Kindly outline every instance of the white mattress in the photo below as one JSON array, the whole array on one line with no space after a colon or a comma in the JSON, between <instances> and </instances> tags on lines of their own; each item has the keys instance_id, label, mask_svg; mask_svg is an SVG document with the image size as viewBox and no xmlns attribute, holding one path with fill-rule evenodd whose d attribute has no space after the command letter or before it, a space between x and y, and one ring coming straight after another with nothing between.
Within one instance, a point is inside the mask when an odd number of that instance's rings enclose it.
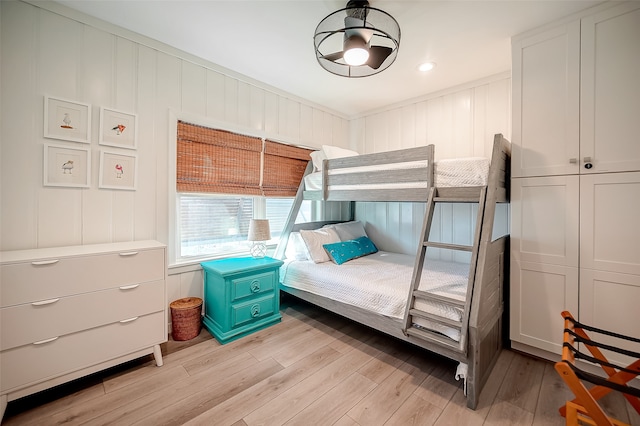
<instances>
[{"instance_id":1,"label":"white mattress","mask_svg":"<svg viewBox=\"0 0 640 426\"><path fill-rule=\"evenodd\" d=\"M434 166L434 183L436 187L448 187L483 186L487 185L490 161L486 158L478 157L438 160ZM418 188L427 188L428 182L415 182L376 184L363 184L346 186L338 185L332 186L333 190L354 189L364 190L375 189ZM426 167L426 160L405 163L389 164L377 166L367 166L341 169L335 172L340 174L353 172L380 171L396 169L400 166L404 169L422 167ZM322 172L315 172L304 177L306 190L322 190Z\"/></svg>"},{"instance_id":2,"label":"white mattress","mask_svg":"<svg viewBox=\"0 0 640 426\"><path fill-rule=\"evenodd\" d=\"M281 268L280 278L283 285L298 289L393 318L403 319L413 271L414 256L379 251L374 254L352 260L342 265L337 265L332 262L316 264L311 261L287 260ZM468 278L469 265L464 263L427 260L419 289L459 300L465 301ZM415 307L420 310L458 321L462 320L463 310L435 302L417 301ZM428 321L416 320L418 325L440 332L456 341L461 338L458 330Z\"/></svg>"}]
</instances>

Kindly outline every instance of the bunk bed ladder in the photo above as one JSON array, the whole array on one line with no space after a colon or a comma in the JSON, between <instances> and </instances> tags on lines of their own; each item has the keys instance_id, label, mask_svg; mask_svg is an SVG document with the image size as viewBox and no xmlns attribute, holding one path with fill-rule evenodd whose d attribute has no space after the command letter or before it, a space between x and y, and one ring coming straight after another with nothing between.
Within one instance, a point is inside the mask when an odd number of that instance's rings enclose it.
<instances>
[{"instance_id":1,"label":"bunk bed ladder","mask_svg":"<svg viewBox=\"0 0 640 426\"><path fill-rule=\"evenodd\" d=\"M415 262L407 306L404 318L403 331L407 336L428 341L436 342L441 346L447 347L453 352L466 355L467 349L467 331L471 306L471 298L478 258L487 191L487 187L463 188L443 188L431 187L429 191L419 247ZM471 257L466 297L463 301L419 290L421 277L428 247L471 252ZM463 245L439 242L429 240L435 207L438 202L455 203L478 203L478 209L475 232L472 245ZM416 309L415 304L416 300L432 301L458 309L463 309L463 316L459 322L445 317L433 314ZM415 324L416 318L453 328L460 332L460 341L458 342L443 335Z\"/></svg>"}]
</instances>

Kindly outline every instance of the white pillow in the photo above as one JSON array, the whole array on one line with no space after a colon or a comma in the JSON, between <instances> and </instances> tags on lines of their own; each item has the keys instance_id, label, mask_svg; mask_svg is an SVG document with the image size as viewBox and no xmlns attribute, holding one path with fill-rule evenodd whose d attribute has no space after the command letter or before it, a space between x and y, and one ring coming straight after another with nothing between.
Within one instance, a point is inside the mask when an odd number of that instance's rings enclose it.
<instances>
[{"instance_id":1,"label":"white pillow","mask_svg":"<svg viewBox=\"0 0 640 426\"><path fill-rule=\"evenodd\" d=\"M330 225L336 232L340 238L341 241L355 240L356 239L364 236L368 237L363 226L362 222L358 221L353 221L351 222L347 222Z\"/></svg>"},{"instance_id":2,"label":"white pillow","mask_svg":"<svg viewBox=\"0 0 640 426\"><path fill-rule=\"evenodd\" d=\"M326 145L322 145L322 151L327 159L332 159L348 157L355 156L359 155L358 152L350 150L335 146Z\"/></svg>"},{"instance_id":3,"label":"white pillow","mask_svg":"<svg viewBox=\"0 0 640 426\"><path fill-rule=\"evenodd\" d=\"M305 244L299 232L290 233L285 253L287 259L298 260L309 260L308 252Z\"/></svg>"},{"instance_id":4,"label":"white pillow","mask_svg":"<svg viewBox=\"0 0 640 426\"><path fill-rule=\"evenodd\" d=\"M320 171L322 170L323 160L327 158L323 152L324 151L315 151L310 153L310 156L312 160L315 170L316 171Z\"/></svg>"},{"instance_id":5,"label":"white pillow","mask_svg":"<svg viewBox=\"0 0 640 426\"><path fill-rule=\"evenodd\" d=\"M338 242L340 242L340 238L335 230L331 228L320 228L322 229L310 230L300 230L300 234L307 248L310 258L316 263L321 263L329 261L330 259L323 245Z\"/></svg>"}]
</instances>

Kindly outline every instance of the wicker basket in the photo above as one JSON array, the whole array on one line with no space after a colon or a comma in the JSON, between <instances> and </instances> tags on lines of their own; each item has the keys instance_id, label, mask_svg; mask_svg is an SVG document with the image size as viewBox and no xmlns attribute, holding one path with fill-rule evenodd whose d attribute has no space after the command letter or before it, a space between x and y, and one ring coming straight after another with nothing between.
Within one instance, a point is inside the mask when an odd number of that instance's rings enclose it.
<instances>
[{"instance_id":1,"label":"wicker basket","mask_svg":"<svg viewBox=\"0 0 640 426\"><path fill-rule=\"evenodd\" d=\"M201 328L201 321L202 299L195 297L187 297L175 301L170 304L172 323L172 334L173 340L180 341L189 340L199 335Z\"/></svg>"}]
</instances>

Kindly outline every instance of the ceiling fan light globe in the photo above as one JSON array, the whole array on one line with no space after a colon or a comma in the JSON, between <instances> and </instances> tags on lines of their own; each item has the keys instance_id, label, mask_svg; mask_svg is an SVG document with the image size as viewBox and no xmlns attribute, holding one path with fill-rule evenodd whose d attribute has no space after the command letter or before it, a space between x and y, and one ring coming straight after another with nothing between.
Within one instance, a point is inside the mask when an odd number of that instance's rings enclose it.
<instances>
[{"instance_id":1,"label":"ceiling fan light globe","mask_svg":"<svg viewBox=\"0 0 640 426\"><path fill-rule=\"evenodd\" d=\"M346 63L351 66L359 66L364 64L368 61L369 53L367 49L358 47L356 48L352 48L345 51L343 57Z\"/></svg>"}]
</instances>

